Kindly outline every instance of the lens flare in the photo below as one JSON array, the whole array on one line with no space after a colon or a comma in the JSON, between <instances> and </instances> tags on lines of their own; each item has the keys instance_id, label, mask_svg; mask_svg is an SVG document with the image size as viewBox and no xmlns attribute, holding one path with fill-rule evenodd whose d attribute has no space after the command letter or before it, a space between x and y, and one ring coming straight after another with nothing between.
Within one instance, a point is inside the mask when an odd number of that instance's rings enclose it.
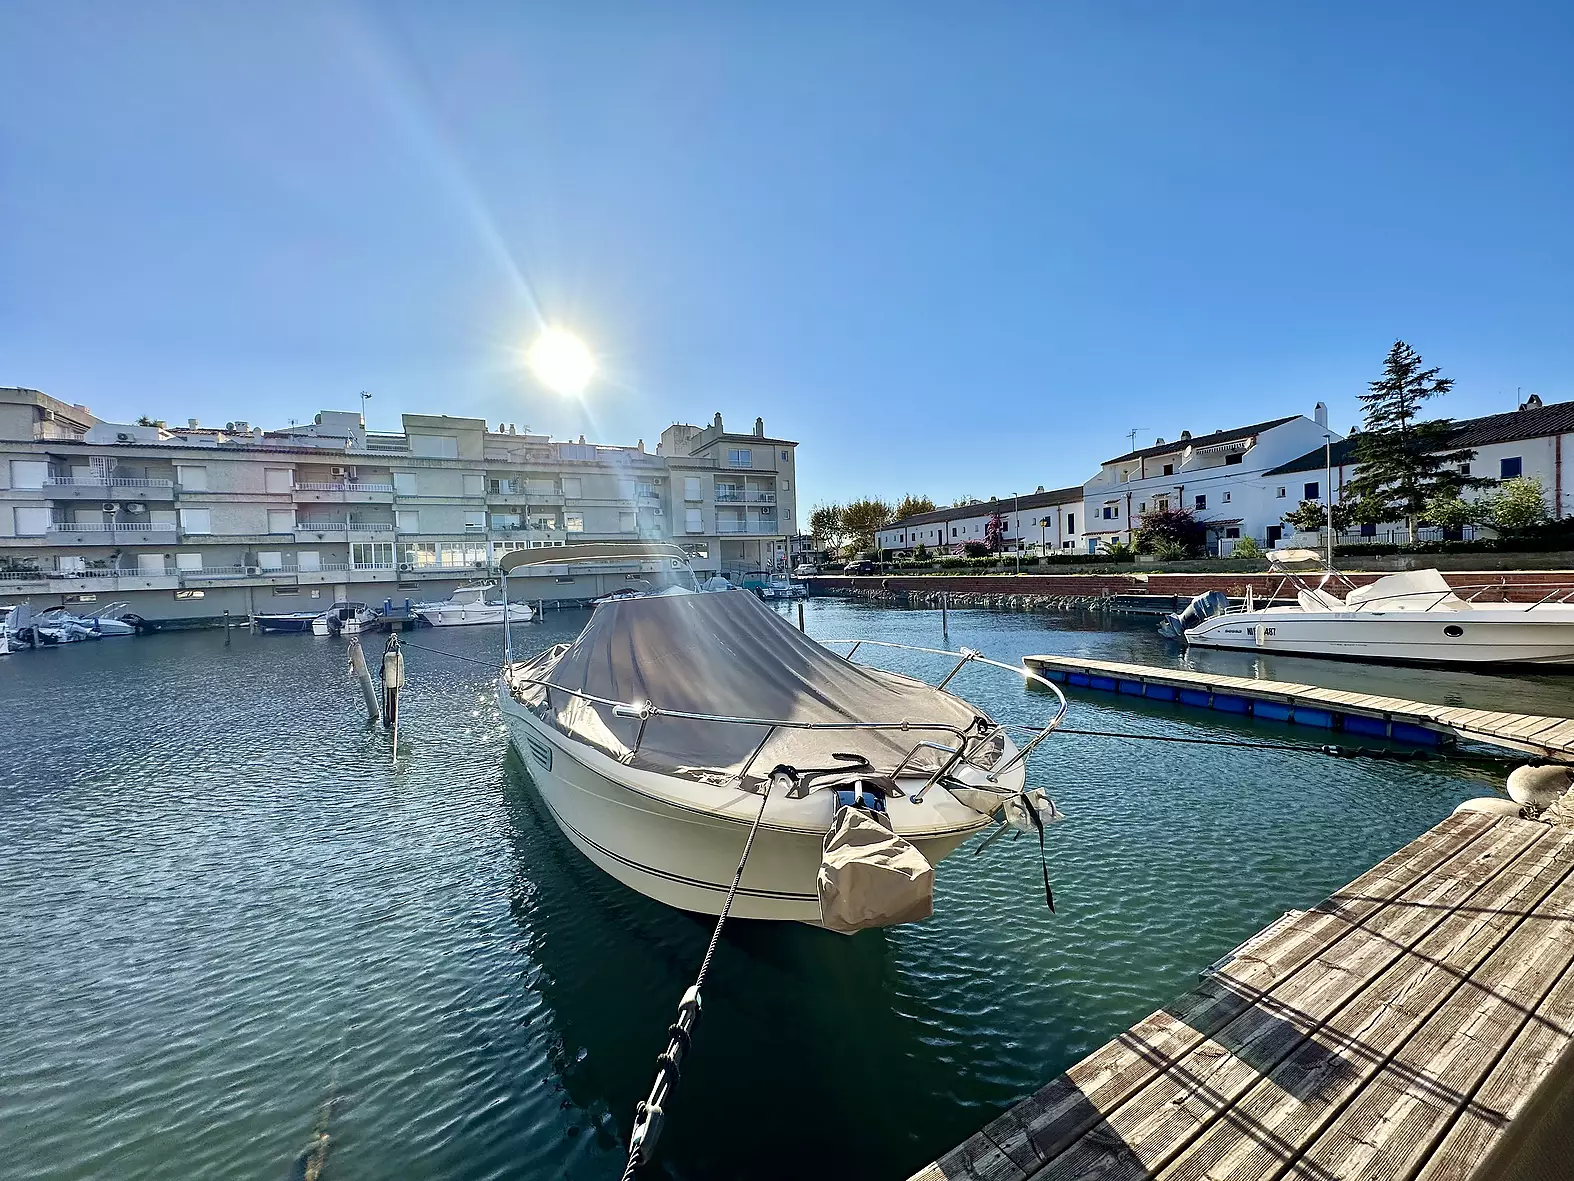
<instances>
[{"instance_id":1,"label":"lens flare","mask_svg":"<svg viewBox=\"0 0 1574 1181\"><path fill-rule=\"evenodd\" d=\"M550 327L542 332L529 349L526 358L528 366L539 381L548 388L563 395L579 396L596 372L595 361L586 345L573 334L560 328Z\"/></svg>"}]
</instances>

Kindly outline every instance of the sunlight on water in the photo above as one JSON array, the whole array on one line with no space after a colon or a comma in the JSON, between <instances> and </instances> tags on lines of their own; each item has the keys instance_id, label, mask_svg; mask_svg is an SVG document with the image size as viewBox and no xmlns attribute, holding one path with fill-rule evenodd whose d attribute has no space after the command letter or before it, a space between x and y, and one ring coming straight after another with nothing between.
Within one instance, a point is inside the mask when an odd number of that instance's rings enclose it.
<instances>
[{"instance_id":1,"label":"sunlight on water","mask_svg":"<svg viewBox=\"0 0 1574 1181\"><path fill-rule=\"evenodd\" d=\"M0 1128L8 1177L283 1178L304 1176L310 1151L326 1155L326 1177L617 1177L627 1128L678 998L695 972L710 926L637 896L591 868L556 832L503 733L487 667L412 650L397 769L380 734L368 731L337 640L200 633L79 645L0 661L0 709L12 724L0 761ZM976 1130L986 1119L1195 982L1197 971L1288 908L1309 906L1492 785L1454 769L1063 735L1046 743L1032 773L1071 817L1049 833L1058 915L1045 911L1036 842L1002 840L976 858L967 846L941 867L934 920L847 939L807 928L740 922L730 926L707 989L706 1010L652 1177L901 1176ZM1033 616L952 611L949 641L1011 662L1034 650L1171 661L1145 620L1108 629L1094 615ZM1073 699L1070 727L1284 739L1287 731L1093 694ZM939 646L939 615L814 602L807 608L811 635L859 635ZM1005 676L970 668L953 687L1004 720L1043 718L1052 699ZM1408 677L1411 696L1502 693L1501 679L1379 671L1387 693ZM419 632L414 642L494 662L499 638L490 628ZM565 611L525 630L535 650L573 636L586 616ZM1561 682L1531 681L1519 708L1571 713ZM870 661L931 674L949 662L867 650Z\"/></svg>"}]
</instances>

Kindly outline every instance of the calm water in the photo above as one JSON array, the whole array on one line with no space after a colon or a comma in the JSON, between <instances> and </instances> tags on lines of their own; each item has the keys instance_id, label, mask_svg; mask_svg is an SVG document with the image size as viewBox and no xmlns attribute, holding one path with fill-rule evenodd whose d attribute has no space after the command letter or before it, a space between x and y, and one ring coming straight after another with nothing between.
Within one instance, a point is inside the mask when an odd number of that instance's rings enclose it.
<instances>
[{"instance_id":1,"label":"calm water","mask_svg":"<svg viewBox=\"0 0 1574 1181\"><path fill-rule=\"evenodd\" d=\"M236 1180L299 1177L314 1134L328 1132L327 1178L616 1178L631 1114L682 989L691 981L710 927L640 898L596 872L552 829L523 765L508 749L485 667L414 651L397 769L380 734L368 732L337 640L198 633L84 644L0 661L0 970L0 1177ZM1035 848L1002 840L978 858L964 850L941 867L935 918L923 925L844 938L804 928L735 922L714 966L703 1023L652 1175L682 1178L844 1176L899 1177L971 1133L997 1111L1195 982L1197 971L1287 909L1312 904L1492 784L1483 772L1062 735L1035 767L1072 819L1050 831L1058 915L1045 913ZM1147 621L952 612L949 639L1010 661L1035 650L1173 661ZM1265 674L1474 703L1574 714L1574 681L1398 673L1298 661L1262 662ZM1283 739L1289 732L1090 695L1073 702L1072 727ZM938 614L810 603L809 632L939 643ZM1042 717L1049 697L971 670L956 687L1006 719ZM419 632L415 642L495 661L490 628ZM574 634L585 617L564 612L526 630L537 649ZM1210 661L1241 672L1253 657Z\"/></svg>"}]
</instances>

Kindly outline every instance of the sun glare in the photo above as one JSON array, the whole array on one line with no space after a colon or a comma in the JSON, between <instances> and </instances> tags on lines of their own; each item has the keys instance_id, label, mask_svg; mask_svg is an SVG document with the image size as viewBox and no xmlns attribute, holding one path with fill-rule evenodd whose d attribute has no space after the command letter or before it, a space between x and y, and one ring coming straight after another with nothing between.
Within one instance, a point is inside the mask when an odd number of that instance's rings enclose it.
<instances>
[{"instance_id":1,"label":"sun glare","mask_svg":"<svg viewBox=\"0 0 1574 1181\"><path fill-rule=\"evenodd\" d=\"M529 367L539 381L549 389L564 395L579 396L596 372L595 362L589 350L580 339L563 329L553 327L545 329L529 348L526 359Z\"/></svg>"}]
</instances>

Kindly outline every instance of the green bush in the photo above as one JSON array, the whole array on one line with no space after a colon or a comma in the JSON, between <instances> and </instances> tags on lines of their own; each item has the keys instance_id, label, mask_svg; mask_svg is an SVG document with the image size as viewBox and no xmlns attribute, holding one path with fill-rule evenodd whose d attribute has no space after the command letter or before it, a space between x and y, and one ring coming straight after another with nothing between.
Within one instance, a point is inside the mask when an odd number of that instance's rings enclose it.
<instances>
[{"instance_id":1,"label":"green bush","mask_svg":"<svg viewBox=\"0 0 1574 1181\"><path fill-rule=\"evenodd\" d=\"M1249 535L1240 538L1229 555L1233 558L1252 559L1258 559L1264 556L1262 549L1255 539Z\"/></svg>"}]
</instances>

